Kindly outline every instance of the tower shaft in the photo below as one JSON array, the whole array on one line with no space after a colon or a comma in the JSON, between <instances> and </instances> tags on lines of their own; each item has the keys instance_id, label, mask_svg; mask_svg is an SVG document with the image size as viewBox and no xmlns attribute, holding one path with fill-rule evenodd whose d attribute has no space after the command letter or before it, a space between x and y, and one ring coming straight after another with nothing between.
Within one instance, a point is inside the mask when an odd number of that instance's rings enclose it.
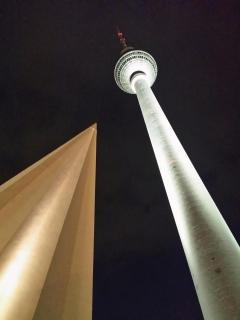
<instances>
[{"instance_id":1,"label":"tower shaft","mask_svg":"<svg viewBox=\"0 0 240 320\"><path fill-rule=\"evenodd\" d=\"M205 320L235 320L240 319L240 250L237 243L215 204L196 171L168 121L150 87L148 82L145 77L141 75L137 75L132 81L132 85L136 93L159 168L178 230L186 256L199 300Z\"/></svg>"}]
</instances>

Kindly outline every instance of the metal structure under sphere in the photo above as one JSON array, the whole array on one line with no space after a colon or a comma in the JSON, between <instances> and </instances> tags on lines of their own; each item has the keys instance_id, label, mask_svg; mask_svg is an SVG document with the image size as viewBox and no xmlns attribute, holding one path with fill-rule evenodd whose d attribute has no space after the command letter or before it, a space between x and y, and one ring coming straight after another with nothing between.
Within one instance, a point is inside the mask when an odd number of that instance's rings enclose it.
<instances>
[{"instance_id":1,"label":"metal structure under sphere","mask_svg":"<svg viewBox=\"0 0 240 320\"><path fill-rule=\"evenodd\" d=\"M114 74L115 80L120 89L126 92L131 94L135 94L134 80L139 75L144 77L147 81L150 87L152 86L156 79L157 75L157 66L156 62L152 56L148 53L144 51L140 50L131 50L120 57L115 67Z\"/></svg>"}]
</instances>

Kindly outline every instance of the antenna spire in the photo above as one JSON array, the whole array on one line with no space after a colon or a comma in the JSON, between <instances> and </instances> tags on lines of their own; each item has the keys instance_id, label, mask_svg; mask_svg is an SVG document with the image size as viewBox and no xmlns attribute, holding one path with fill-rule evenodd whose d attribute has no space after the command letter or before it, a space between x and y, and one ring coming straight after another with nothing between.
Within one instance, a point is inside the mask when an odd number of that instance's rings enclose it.
<instances>
[{"instance_id":1,"label":"antenna spire","mask_svg":"<svg viewBox=\"0 0 240 320\"><path fill-rule=\"evenodd\" d=\"M122 48L121 53L120 51L120 55L122 55L127 52L133 50L134 48L127 45L126 39L123 34L120 30L118 26L116 27L117 31L117 36L119 41Z\"/></svg>"},{"instance_id":2,"label":"antenna spire","mask_svg":"<svg viewBox=\"0 0 240 320\"><path fill-rule=\"evenodd\" d=\"M126 39L123 34L120 30L118 26L117 29L117 36L122 47L122 49L128 48L127 47Z\"/></svg>"}]
</instances>

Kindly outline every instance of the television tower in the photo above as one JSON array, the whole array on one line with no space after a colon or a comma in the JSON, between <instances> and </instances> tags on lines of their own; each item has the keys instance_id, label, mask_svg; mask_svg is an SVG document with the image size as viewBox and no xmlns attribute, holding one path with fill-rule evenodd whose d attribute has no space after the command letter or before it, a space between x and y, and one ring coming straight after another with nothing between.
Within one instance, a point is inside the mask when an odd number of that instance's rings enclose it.
<instances>
[{"instance_id":1,"label":"television tower","mask_svg":"<svg viewBox=\"0 0 240 320\"><path fill-rule=\"evenodd\" d=\"M114 75L117 85L125 92L137 95L138 100L147 129L162 178L189 266L198 297L205 320L235 320L240 319L240 248L191 162L161 108L151 89L157 75L157 65L153 57L145 51L137 50L127 46L126 40L119 30L117 34L122 46L121 55L115 66Z\"/></svg>"}]
</instances>

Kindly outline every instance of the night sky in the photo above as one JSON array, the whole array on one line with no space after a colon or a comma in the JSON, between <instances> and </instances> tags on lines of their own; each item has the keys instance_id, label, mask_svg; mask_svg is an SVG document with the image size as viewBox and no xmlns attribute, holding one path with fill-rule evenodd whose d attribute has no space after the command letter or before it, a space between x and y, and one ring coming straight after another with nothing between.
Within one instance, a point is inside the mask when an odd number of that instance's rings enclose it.
<instances>
[{"instance_id":1,"label":"night sky","mask_svg":"<svg viewBox=\"0 0 240 320\"><path fill-rule=\"evenodd\" d=\"M202 0L115 1L43 0L22 1L2 0L0 11L0 183L4 182L94 123L98 123L95 245L93 320L201 320L202 315L178 234L136 98L121 91L114 82L113 69L118 58L120 48L115 35L115 26L119 25L127 37L129 44L152 53L159 67L159 73L153 89L168 118L189 156L236 238L240 242L239 208L240 152L240 87L240 1Z\"/></svg>"}]
</instances>

